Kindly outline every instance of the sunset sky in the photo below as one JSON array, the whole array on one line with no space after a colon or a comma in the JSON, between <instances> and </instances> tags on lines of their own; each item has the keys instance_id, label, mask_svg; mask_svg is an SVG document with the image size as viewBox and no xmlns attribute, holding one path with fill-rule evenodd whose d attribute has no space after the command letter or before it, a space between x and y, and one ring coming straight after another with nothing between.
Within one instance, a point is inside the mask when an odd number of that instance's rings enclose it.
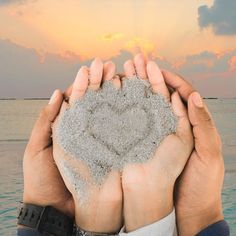
<instances>
[{"instance_id":1,"label":"sunset sky","mask_svg":"<svg viewBox=\"0 0 236 236\"><path fill-rule=\"evenodd\" d=\"M48 97L54 88L64 89L72 82L76 72L82 64L89 64L92 58L98 56L105 60L112 59L118 65L118 70L122 70L122 63L136 53L141 51L158 62L161 67L171 70L184 76L206 97L236 97L236 0L184 0L180 1L166 0L42 0L0 0L0 98L7 97L21 98L26 97Z\"/></svg>"}]
</instances>

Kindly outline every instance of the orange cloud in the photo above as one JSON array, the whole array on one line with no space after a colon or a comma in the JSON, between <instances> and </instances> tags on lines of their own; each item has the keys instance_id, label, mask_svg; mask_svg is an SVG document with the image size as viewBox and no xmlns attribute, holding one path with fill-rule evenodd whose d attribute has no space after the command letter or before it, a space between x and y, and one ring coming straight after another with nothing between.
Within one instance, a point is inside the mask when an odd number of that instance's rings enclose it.
<instances>
[{"instance_id":1,"label":"orange cloud","mask_svg":"<svg viewBox=\"0 0 236 236\"><path fill-rule=\"evenodd\" d=\"M236 55L232 57L231 58L228 62L229 64L230 71L235 71L236 69Z\"/></svg>"},{"instance_id":2,"label":"orange cloud","mask_svg":"<svg viewBox=\"0 0 236 236\"><path fill-rule=\"evenodd\" d=\"M208 67L213 67L214 65L214 61L213 61L209 59L203 59L205 60L201 59L199 60L197 60L193 62L193 65L197 65L200 64L204 65Z\"/></svg>"},{"instance_id":3,"label":"orange cloud","mask_svg":"<svg viewBox=\"0 0 236 236\"><path fill-rule=\"evenodd\" d=\"M195 58L197 59L195 59L191 61L191 65L204 65L209 68L214 66L214 62L215 63L213 59ZM176 69L180 69L186 65L188 63L190 63L186 57L184 58L180 58L180 59L173 62L172 64L172 68Z\"/></svg>"},{"instance_id":4,"label":"orange cloud","mask_svg":"<svg viewBox=\"0 0 236 236\"><path fill-rule=\"evenodd\" d=\"M125 43L124 49L125 49L133 53L142 52L147 55L148 55L152 54L155 50L155 44L149 40L144 39L139 37L136 37L132 39Z\"/></svg>"},{"instance_id":5,"label":"orange cloud","mask_svg":"<svg viewBox=\"0 0 236 236\"><path fill-rule=\"evenodd\" d=\"M174 61L172 64L172 68L177 69L177 70L184 66L185 65L187 61L186 62L186 58L182 58L182 59L177 60L179 61Z\"/></svg>"},{"instance_id":6,"label":"orange cloud","mask_svg":"<svg viewBox=\"0 0 236 236\"><path fill-rule=\"evenodd\" d=\"M102 39L105 40L117 40L122 38L125 36L121 33L110 33L102 35Z\"/></svg>"}]
</instances>

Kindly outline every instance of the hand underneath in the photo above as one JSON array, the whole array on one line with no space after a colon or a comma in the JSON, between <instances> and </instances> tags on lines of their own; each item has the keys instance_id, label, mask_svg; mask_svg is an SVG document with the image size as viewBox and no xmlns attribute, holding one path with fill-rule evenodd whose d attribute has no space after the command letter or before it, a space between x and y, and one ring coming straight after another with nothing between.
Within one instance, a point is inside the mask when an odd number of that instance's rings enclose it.
<instances>
[{"instance_id":1,"label":"hand underneath","mask_svg":"<svg viewBox=\"0 0 236 236\"><path fill-rule=\"evenodd\" d=\"M221 195L224 173L224 165L221 148L221 141L218 133L211 116L206 106L198 93L194 91L190 85L180 77L167 71L162 71L167 84L178 90L183 99L188 100L188 115L193 128L195 148L191 155L185 168L179 179L176 189L176 207L178 231L179 235L187 236L196 234L208 226L218 221L223 219Z\"/></svg>"},{"instance_id":2,"label":"hand underneath","mask_svg":"<svg viewBox=\"0 0 236 236\"><path fill-rule=\"evenodd\" d=\"M190 123L187 116L187 112L177 92L175 92L170 96L169 92L166 86L160 70L156 64L151 61L146 64L145 60L141 55L137 55L134 60L134 64L132 61L128 61L124 64L126 76L130 77L136 72L138 76L144 79L148 78L154 93L159 93L166 97L167 100L171 101L172 107L175 114L178 118L178 123L177 132L166 137L157 149L153 158L143 164L133 164L127 165L124 169L122 179L122 184L124 196L124 208L125 228L127 232L133 231L137 229L155 222L167 216L173 209L173 193L175 181L182 171L193 149L193 141Z\"/></svg>"},{"instance_id":3,"label":"hand underneath","mask_svg":"<svg viewBox=\"0 0 236 236\"><path fill-rule=\"evenodd\" d=\"M48 105L44 108L35 124L29 141L26 148L24 155L23 163L24 183L23 202L44 206L49 205L54 207L60 211L72 217L74 216L74 205L72 196L66 187L54 162L53 155L53 150L51 136L51 125L58 113L60 109L63 97L60 91L56 90L53 95Z\"/></svg>"}]
</instances>

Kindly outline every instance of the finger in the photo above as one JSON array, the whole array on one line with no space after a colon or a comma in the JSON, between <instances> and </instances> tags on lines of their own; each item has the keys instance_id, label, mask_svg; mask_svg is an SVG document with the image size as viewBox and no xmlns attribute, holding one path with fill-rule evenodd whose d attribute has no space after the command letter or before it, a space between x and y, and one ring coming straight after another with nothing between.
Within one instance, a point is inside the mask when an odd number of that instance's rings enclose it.
<instances>
[{"instance_id":1,"label":"finger","mask_svg":"<svg viewBox=\"0 0 236 236\"><path fill-rule=\"evenodd\" d=\"M188 115L187 110L180 97L177 91L171 95L171 102L174 113L177 116L178 120L178 124L177 128L176 135L178 135L182 141L190 141L192 145L193 141L191 127L190 122L188 118Z\"/></svg>"},{"instance_id":2,"label":"finger","mask_svg":"<svg viewBox=\"0 0 236 236\"><path fill-rule=\"evenodd\" d=\"M127 60L124 64L124 69L125 75L127 78L131 78L135 76L136 74L135 68L134 64L132 60Z\"/></svg>"},{"instance_id":3,"label":"finger","mask_svg":"<svg viewBox=\"0 0 236 236\"><path fill-rule=\"evenodd\" d=\"M54 121L54 123L57 121L58 117L66 111L69 107L68 102L67 104L64 100L61 105L60 111L58 115Z\"/></svg>"},{"instance_id":4,"label":"finger","mask_svg":"<svg viewBox=\"0 0 236 236\"><path fill-rule=\"evenodd\" d=\"M118 73L115 75L119 76L121 83L121 87L122 85L123 80L127 79L127 78L124 73Z\"/></svg>"},{"instance_id":5,"label":"finger","mask_svg":"<svg viewBox=\"0 0 236 236\"><path fill-rule=\"evenodd\" d=\"M168 85L177 90L181 97L186 101L187 101L190 94L195 91L193 87L186 81L181 77L166 70L162 70L162 73L165 81L167 85Z\"/></svg>"},{"instance_id":6,"label":"finger","mask_svg":"<svg viewBox=\"0 0 236 236\"><path fill-rule=\"evenodd\" d=\"M73 86L69 102L71 103L69 104L73 104L73 102L84 95L88 87L88 75L89 77L88 68L84 66L82 67L81 67L79 71L73 84Z\"/></svg>"},{"instance_id":7,"label":"finger","mask_svg":"<svg viewBox=\"0 0 236 236\"><path fill-rule=\"evenodd\" d=\"M73 86L73 84L71 84L65 91L63 94L64 99L67 100L68 100L71 95L72 90Z\"/></svg>"},{"instance_id":8,"label":"finger","mask_svg":"<svg viewBox=\"0 0 236 236\"><path fill-rule=\"evenodd\" d=\"M103 64L100 58L95 58L91 64L90 68L89 83L89 88L93 90L98 90L100 87L103 75Z\"/></svg>"},{"instance_id":9,"label":"finger","mask_svg":"<svg viewBox=\"0 0 236 236\"><path fill-rule=\"evenodd\" d=\"M117 75L115 74L116 70L116 67L114 63L110 61L110 62L105 63L104 68L104 74L103 79L106 80L112 80L113 85L118 89L121 87L121 83L119 75Z\"/></svg>"},{"instance_id":10,"label":"finger","mask_svg":"<svg viewBox=\"0 0 236 236\"><path fill-rule=\"evenodd\" d=\"M29 148L32 152L37 153L44 149L50 145L51 145L51 133L52 135L51 125L57 116L60 110L61 105L63 100L63 96L61 92L59 90L55 90L50 100L48 105L43 109L33 128L27 148L29 151Z\"/></svg>"},{"instance_id":11,"label":"finger","mask_svg":"<svg viewBox=\"0 0 236 236\"><path fill-rule=\"evenodd\" d=\"M213 120L208 110L201 97L198 92L194 92L189 96L188 105L188 113L190 121L193 127L193 132L195 143L195 148L199 156L210 157L218 156L221 151L221 141Z\"/></svg>"},{"instance_id":12,"label":"finger","mask_svg":"<svg viewBox=\"0 0 236 236\"><path fill-rule=\"evenodd\" d=\"M153 61L149 61L147 65L147 70L148 78L154 92L155 93L159 93L163 95L167 100L170 100L170 94L168 89L166 85L162 74L157 64Z\"/></svg>"},{"instance_id":13,"label":"finger","mask_svg":"<svg viewBox=\"0 0 236 236\"><path fill-rule=\"evenodd\" d=\"M146 64L146 60L144 56L142 55L144 54L139 53L141 54L137 54L134 58L134 62L136 73L138 76L139 77L143 79L147 79Z\"/></svg>"},{"instance_id":14,"label":"finger","mask_svg":"<svg viewBox=\"0 0 236 236\"><path fill-rule=\"evenodd\" d=\"M119 73L115 74L117 75L121 78L125 77L125 74L123 73Z\"/></svg>"},{"instance_id":15,"label":"finger","mask_svg":"<svg viewBox=\"0 0 236 236\"><path fill-rule=\"evenodd\" d=\"M104 64L103 75L103 80L110 80L115 76L116 68L115 64L111 61L109 61Z\"/></svg>"},{"instance_id":16,"label":"finger","mask_svg":"<svg viewBox=\"0 0 236 236\"><path fill-rule=\"evenodd\" d=\"M118 89L120 89L121 85L121 81L119 75L115 75L113 78L112 82L115 88L116 87Z\"/></svg>"}]
</instances>

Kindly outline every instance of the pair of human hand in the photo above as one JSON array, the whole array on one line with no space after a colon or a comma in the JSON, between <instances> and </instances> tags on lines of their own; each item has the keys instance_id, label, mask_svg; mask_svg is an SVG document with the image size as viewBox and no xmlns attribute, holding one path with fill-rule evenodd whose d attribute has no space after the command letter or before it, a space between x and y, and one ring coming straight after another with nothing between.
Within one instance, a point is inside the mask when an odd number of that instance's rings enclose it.
<instances>
[{"instance_id":1,"label":"pair of human hand","mask_svg":"<svg viewBox=\"0 0 236 236\"><path fill-rule=\"evenodd\" d=\"M221 206L221 190L224 170L220 147L220 139L212 120L207 110L205 105L199 96L188 83L178 76L166 71L151 70L153 63L144 64L146 63L142 56L138 54L133 61L128 61L125 65L125 69L126 75L130 76L136 73L143 78L147 77L152 78L149 83L153 83L153 91L159 92L168 97L164 82L160 79L164 78L167 85L177 90L183 100L188 101L188 116L193 127L193 131L195 147L182 174L177 183L175 204L177 216L178 231L180 235L191 235L199 231L206 226L223 218ZM62 94L57 90L51 101L43 111L35 126L25 152L24 163L24 180L25 184L24 195L24 201L41 205L51 205L68 214L73 215L74 207L74 202L71 195L66 188L58 170L54 162L52 153L51 124L54 120L59 112L62 101ZM164 208L159 208L165 204L161 198L162 204L158 204L153 199L147 200L147 194L145 194L145 200L156 205L142 205L141 209L136 209L139 204L143 202L143 194L136 198L137 202L132 205L132 200L140 190L132 187L137 185L132 183L132 178L137 180L134 176L144 176L142 172L147 168L152 169L154 180L158 177L155 172L153 166L158 167L158 163L161 158L156 158L156 164L139 167L137 166L130 166L123 174L124 178L122 183L124 188L124 207L126 224L127 230L132 230L159 219L167 214L172 208L172 203ZM183 168L188 157L184 157L181 165L177 168L172 161L177 161L178 155L173 155L170 153L168 169L174 171L171 181L173 184ZM142 192L160 188L153 180L150 183L151 188L146 188L145 181L150 180L150 175L146 179L142 179ZM104 66L104 71L108 79L114 72L114 68L110 62ZM178 98L178 94L174 93L171 97L172 105L177 104L176 107L181 108L181 102ZM165 154L166 148L164 142L170 148L169 144L174 144L176 139L167 137L170 141L164 141L162 145ZM132 216L139 216L142 210L147 212L145 219L135 218ZM182 109L175 111L182 117L187 117L183 106ZM160 215L154 210L150 211L150 207L163 209ZM168 195L172 200L173 185L168 190ZM162 157L161 145L157 155ZM117 78L113 81L119 86L119 81ZM94 89L99 85L95 83L92 85ZM75 94L72 90L71 98L73 99ZM211 212L213 204L215 212ZM79 94L82 90L77 88ZM188 124L185 120L186 126L188 130ZM85 73L85 67L81 73ZM150 76L150 72L156 74ZM211 140L207 137L211 134ZM184 130L180 128L180 133ZM133 174L130 177L131 170Z\"/></svg>"},{"instance_id":2,"label":"pair of human hand","mask_svg":"<svg viewBox=\"0 0 236 236\"><path fill-rule=\"evenodd\" d=\"M189 122L186 109L177 92L170 94L160 70L155 62L151 61L147 62L140 54L132 60L127 61L124 66L125 72L125 77L121 80L115 76L115 65L111 62L104 65L100 59L95 59L89 68L83 66L79 71L75 80L68 103L63 103L58 119L54 123L53 134L53 151L54 158L64 181L69 191L72 193L75 204L75 213L76 223L83 229L94 232L118 232L122 225L123 217L126 231L130 232L163 218L173 211L173 192L176 179L182 171L191 153L193 146L193 141L190 123ZM119 171L111 171L101 186L94 185L92 181L87 185L86 204L81 204L82 193L77 190L75 183L80 181L81 176L89 183L91 178L86 167L76 159L65 153L58 143L56 135L55 135L60 117L64 113L65 109L70 108L76 100L84 96L88 89L99 90L103 80L111 80L114 85L119 89L123 83L135 75L149 83L154 93L162 94L166 100L171 101L173 111L178 118L178 125L176 133L170 135L162 141L155 153L153 158L142 164L132 164L126 165L122 171L122 178ZM73 173L73 182L67 172ZM79 173L79 178L74 180L76 173Z\"/></svg>"}]
</instances>

